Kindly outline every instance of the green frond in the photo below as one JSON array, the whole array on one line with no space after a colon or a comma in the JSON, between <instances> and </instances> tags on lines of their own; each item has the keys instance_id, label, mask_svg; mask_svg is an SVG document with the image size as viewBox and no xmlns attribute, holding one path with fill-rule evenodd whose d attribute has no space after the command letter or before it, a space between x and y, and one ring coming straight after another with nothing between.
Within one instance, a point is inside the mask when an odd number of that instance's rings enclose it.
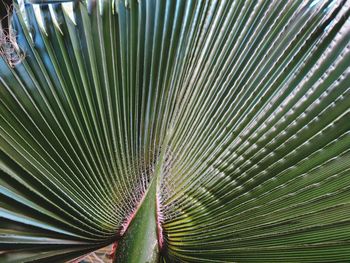
<instances>
[{"instance_id":1,"label":"green frond","mask_svg":"<svg viewBox=\"0 0 350 263\"><path fill-rule=\"evenodd\" d=\"M12 20L12 46L6 41L0 42L0 262L69 262L110 244L115 243L114 262L332 262L346 262L350 256L350 1L346 0L265 0L166 0L106 0L70 1L30 0L25 2L25 13L15 2ZM72 2L73 10L70 14L64 2Z\"/></svg>"}]
</instances>

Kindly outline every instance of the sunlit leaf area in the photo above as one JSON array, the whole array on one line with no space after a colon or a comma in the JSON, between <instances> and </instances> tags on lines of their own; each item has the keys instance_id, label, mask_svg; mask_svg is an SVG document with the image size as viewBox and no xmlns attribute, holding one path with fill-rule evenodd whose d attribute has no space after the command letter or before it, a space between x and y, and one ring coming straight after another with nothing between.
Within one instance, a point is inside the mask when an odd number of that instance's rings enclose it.
<instances>
[{"instance_id":1,"label":"sunlit leaf area","mask_svg":"<svg viewBox=\"0 0 350 263\"><path fill-rule=\"evenodd\" d=\"M0 26L0 263L35 262L179 263L186 262L311 263L350 262L350 0L64 0L1 0Z\"/></svg>"}]
</instances>

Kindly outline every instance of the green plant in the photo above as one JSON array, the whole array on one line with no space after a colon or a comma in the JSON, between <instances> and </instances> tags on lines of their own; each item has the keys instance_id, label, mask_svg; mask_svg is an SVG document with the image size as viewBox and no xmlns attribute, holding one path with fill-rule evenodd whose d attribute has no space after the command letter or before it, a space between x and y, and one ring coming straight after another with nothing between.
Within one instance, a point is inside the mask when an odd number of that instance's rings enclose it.
<instances>
[{"instance_id":1,"label":"green plant","mask_svg":"<svg viewBox=\"0 0 350 263\"><path fill-rule=\"evenodd\" d=\"M25 7L25 13L20 12L16 2L12 19L12 34L17 37L10 49L5 42L1 44L0 79L0 262L62 262L77 258L112 243L116 246L114 260L120 262L336 262L350 260L350 26L350 1L290 1L128 0L74 1L73 18L64 10L63 1L32 0ZM21 58L15 63L11 63L13 57Z\"/></svg>"}]
</instances>

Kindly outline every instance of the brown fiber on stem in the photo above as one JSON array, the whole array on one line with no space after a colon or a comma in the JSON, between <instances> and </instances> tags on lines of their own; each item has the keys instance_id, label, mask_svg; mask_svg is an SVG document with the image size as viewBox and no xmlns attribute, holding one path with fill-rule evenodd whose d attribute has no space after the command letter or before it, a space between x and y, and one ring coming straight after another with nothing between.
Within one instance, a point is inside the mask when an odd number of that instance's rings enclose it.
<instances>
[{"instance_id":1,"label":"brown fiber on stem","mask_svg":"<svg viewBox=\"0 0 350 263\"><path fill-rule=\"evenodd\" d=\"M0 15L1 27L6 35L7 34L9 33L9 22L13 9L12 0L0 0Z\"/></svg>"},{"instance_id":2,"label":"brown fiber on stem","mask_svg":"<svg viewBox=\"0 0 350 263\"><path fill-rule=\"evenodd\" d=\"M0 56L4 57L10 66L13 67L22 61L25 55L21 53L20 49L17 44L16 35L14 31L10 25L11 18L13 11L13 7L12 0L0 0L0 20L1 24L0 31Z\"/></svg>"}]
</instances>

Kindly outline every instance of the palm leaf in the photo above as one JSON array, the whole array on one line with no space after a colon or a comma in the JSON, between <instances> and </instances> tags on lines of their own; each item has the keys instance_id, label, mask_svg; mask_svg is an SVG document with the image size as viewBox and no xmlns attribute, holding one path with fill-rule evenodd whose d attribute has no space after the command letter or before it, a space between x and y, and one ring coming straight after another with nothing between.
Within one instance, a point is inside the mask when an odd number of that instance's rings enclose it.
<instances>
[{"instance_id":1,"label":"palm leaf","mask_svg":"<svg viewBox=\"0 0 350 263\"><path fill-rule=\"evenodd\" d=\"M27 1L24 13L16 2L12 20L12 32L17 38L1 42L0 80L0 262L62 262L74 259L81 260L84 255L114 242L114 262L343 262L350 259L350 18L350 2L330 0L258 1L182 1L130 0L74 1L72 14L67 12L65 1L40 1Z\"/></svg>"}]
</instances>

